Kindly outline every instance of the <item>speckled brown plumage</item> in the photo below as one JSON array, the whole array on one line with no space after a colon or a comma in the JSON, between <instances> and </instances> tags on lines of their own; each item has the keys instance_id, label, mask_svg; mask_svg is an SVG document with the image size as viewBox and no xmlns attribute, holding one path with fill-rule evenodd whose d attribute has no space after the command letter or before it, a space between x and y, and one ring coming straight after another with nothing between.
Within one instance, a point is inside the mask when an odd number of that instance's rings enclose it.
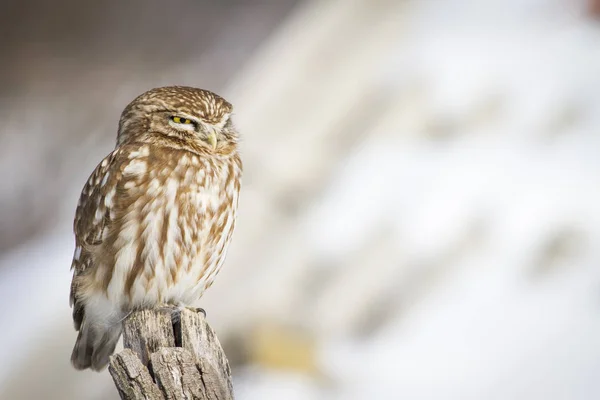
<instances>
[{"instance_id":1,"label":"speckled brown plumage","mask_svg":"<svg viewBox=\"0 0 600 400\"><path fill-rule=\"evenodd\" d=\"M131 310L167 304L187 305L198 299L211 284L222 265L234 229L242 166L237 150L238 135L230 119L232 109L230 104L212 92L188 87L166 87L151 90L139 96L126 107L120 119L116 148L97 166L82 191L75 218L76 247L72 267L74 271L71 293L74 324L79 333L71 359L77 369L91 368L97 371L105 367L121 333L121 321Z\"/></svg>"}]
</instances>

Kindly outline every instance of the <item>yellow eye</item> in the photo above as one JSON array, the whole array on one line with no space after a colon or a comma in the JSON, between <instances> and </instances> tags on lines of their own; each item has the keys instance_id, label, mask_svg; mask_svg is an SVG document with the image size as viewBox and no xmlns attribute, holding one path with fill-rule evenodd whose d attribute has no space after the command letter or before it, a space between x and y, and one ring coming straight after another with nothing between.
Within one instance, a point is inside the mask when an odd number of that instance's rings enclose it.
<instances>
[{"instance_id":1,"label":"yellow eye","mask_svg":"<svg viewBox=\"0 0 600 400\"><path fill-rule=\"evenodd\" d=\"M185 124L193 124L191 120L189 119L182 119L182 118L177 116L173 116L172 118L171 116L172 121L176 123Z\"/></svg>"}]
</instances>

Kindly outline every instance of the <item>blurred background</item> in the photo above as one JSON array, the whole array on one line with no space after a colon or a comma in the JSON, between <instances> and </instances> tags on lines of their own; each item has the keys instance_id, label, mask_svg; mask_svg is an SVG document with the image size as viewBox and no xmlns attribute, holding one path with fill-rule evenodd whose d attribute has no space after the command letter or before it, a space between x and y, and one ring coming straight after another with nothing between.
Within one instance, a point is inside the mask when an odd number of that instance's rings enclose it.
<instances>
[{"instance_id":1,"label":"blurred background","mask_svg":"<svg viewBox=\"0 0 600 400\"><path fill-rule=\"evenodd\" d=\"M109 373L75 372L68 361L75 338L68 301L73 249L72 221L79 192L94 167L114 146L119 113L135 96L153 87L175 83L215 90L234 104L245 168L238 225L225 267L198 305L205 308L233 366L235 391L238 399L600 399L600 103L600 0L190 0L79 1L5 0L0 15L0 267L0 399L118 399Z\"/></svg>"}]
</instances>

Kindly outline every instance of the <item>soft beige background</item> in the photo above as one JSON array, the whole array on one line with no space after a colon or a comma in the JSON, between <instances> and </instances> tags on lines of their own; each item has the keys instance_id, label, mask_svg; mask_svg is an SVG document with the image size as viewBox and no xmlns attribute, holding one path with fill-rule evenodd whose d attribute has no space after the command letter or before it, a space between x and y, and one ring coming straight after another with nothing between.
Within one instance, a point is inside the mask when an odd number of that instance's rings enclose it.
<instances>
[{"instance_id":1,"label":"soft beige background","mask_svg":"<svg viewBox=\"0 0 600 400\"><path fill-rule=\"evenodd\" d=\"M0 289L1 307L0 398L116 398L108 374L78 373L69 368L68 358L74 338L67 301L73 240L70 226L79 190L92 168L112 146L118 113L139 91L174 82L216 90L234 103L246 169L238 227L226 266L202 301L234 367L236 391L239 399L591 399L599 396L600 346L600 156L600 90L600 33L590 2L567 0L428 0L331 0L239 2L115 3L88 10L74 3L60 9L31 3L40 21L9 25L3 60L1 167L5 177L0 187Z\"/></svg>"}]
</instances>

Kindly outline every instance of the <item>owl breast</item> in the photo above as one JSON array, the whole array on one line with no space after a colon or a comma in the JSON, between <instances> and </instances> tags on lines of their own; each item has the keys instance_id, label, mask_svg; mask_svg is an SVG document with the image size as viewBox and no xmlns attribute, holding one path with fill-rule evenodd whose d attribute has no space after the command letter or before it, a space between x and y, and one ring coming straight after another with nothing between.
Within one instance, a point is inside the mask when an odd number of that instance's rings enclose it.
<instances>
[{"instance_id":1,"label":"owl breast","mask_svg":"<svg viewBox=\"0 0 600 400\"><path fill-rule=\"evenodd\" d=\"M114 256L114 270L107 288L108 297L121 304L124 309L153 306L157 304L189 304L197 300L212 283L223 263L234 230L239 190L241 167L235 159L220 158L202 159L188 152L175 157L170 153L166 163L155 160L133 159L123 170L123 189L134 194L121 204L121 216L115 216L118 222L114 240L109 242ZM163 167L148 169L148 165L159 165Z\"/></svg>"}]
</instances>

